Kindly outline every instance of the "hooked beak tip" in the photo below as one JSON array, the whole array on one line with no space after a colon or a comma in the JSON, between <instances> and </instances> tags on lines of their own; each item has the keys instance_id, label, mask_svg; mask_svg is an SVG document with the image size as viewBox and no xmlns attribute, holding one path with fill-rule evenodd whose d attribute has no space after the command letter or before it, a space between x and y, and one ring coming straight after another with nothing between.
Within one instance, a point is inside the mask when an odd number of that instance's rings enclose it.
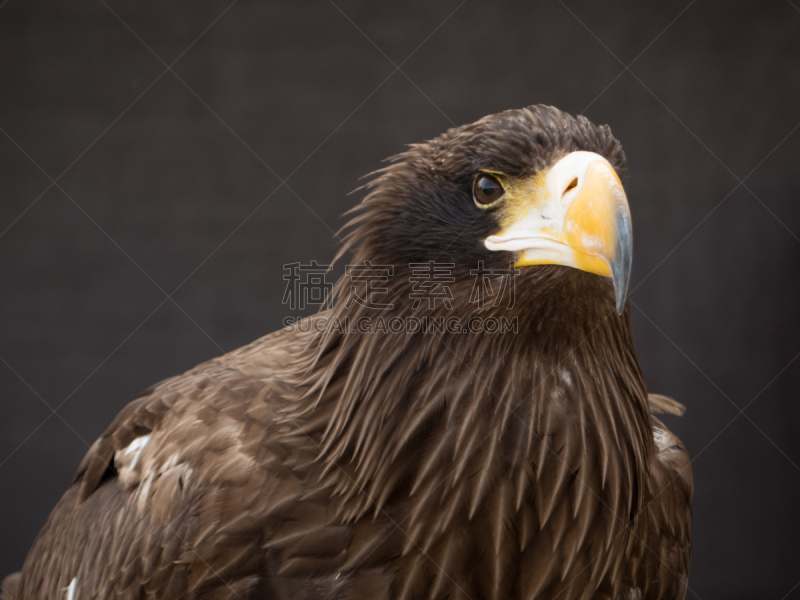
<instances>
[{"instance_id":1,"label":"hooked beak tip","mask_svg":"<svg viewBox=\"0 0 800 600\"><path fill-rule=\"evenodd\" d=\"M616 222L616 248L610 264L616 299L616 310L618 314L622 314L627 299L632 262L632 230L630 212L620 205L617 209Z\"/></svg>"}]
</instances>

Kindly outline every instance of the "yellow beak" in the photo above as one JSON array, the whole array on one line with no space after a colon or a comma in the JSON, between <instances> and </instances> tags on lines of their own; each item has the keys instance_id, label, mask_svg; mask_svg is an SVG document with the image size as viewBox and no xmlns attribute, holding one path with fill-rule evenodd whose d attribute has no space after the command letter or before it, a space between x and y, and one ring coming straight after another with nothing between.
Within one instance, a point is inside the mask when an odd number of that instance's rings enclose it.
<instances>
[{"instance_id":1,"label":"yellow beak","mask_svg":"<svg viewBox=\"0 0 800 600\"><path fill-rule=\"evenodd\" d=\"M632 237L630 212L626 196L618 176L606 159L595 153L579 151L569 154L554 165L546 174L509 183L500 213L502 231L485 239L485 245L489 250L518 252L517 266L552 264L568 266L599 275L612 278L615 289L617 313L621 313L626 300L632 259Z\"/></svg>"}]
</instances>

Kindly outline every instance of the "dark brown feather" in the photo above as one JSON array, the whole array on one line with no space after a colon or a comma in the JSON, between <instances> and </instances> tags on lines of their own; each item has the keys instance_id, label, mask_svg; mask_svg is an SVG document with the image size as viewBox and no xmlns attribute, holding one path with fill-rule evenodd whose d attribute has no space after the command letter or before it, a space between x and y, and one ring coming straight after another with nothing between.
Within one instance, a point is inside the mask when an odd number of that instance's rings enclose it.
<instances>
[{"instance_id":1,"label":"dark brown feather","mask_svg":"<svg viewBox=\"0 0 800 600\"><path fill-rule=\"evenodd\" d=\"M327 320L376 316L358 304L346 307L347 282L338 283L333 308L157 385L129 404L85 455L74 480L37 537L20 574L4 581L5 599L61 598L74 580L75 598L400 599L684 598L691 540L691 471L683 446L649 411L678 412L677 402L648 394L636 356L627 311L618 317L609 280L564 267L544 266L525 271L517 283L517 303L501 314L519 320L517 333L462 335L444 330L412 334L355 334L315 326ZM384 300L395 303L392 315L448 316L440 306L412 312L408 263L435 259L454 263L454 312L461 315L501 316L499 308L478 309L468 303L475 260L508 261L488 254L479 242L496 227L490 216L479 219L465 189L476 168L494 168L519 175L536 173L567 152L580 149L601 153L622 174L625 154L608 129L546 107L532 107L486 118L412 147L376 174L353 220L346 247L355 249L354 265L367 260L396 266Z\"/></svg>"}]
</instances>

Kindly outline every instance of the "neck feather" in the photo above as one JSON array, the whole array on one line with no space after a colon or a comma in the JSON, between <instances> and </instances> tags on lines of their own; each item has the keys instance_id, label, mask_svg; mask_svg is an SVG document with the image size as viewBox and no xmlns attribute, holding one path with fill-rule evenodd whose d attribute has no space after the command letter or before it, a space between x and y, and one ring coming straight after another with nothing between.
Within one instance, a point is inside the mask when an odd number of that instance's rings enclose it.
<instances>
[{"instance_id":1,"label":"neck feather","mask_svg":"<svg viewBox=\"0 0 800 600\"><path fill-rule=\"evenodd\" d=\"M558 269L549 271L555 281L539 276L516 301L515 308L486 309L476 314L474 307L457 301L453 308L421 306L415 312L407 299L410 285L398 285L387 292L394 305L393 311L378 311L353 303L345 305L341 280L334 308L313 318L327 322L298 369L308 386L297 416L323 412L320 460L329 472L342 469L350 475L336 483L347 501L353 517L383 506L393 496L441 488L430 496L444 502L444 492L460 484L469 485L472 510L476 510L498 478L518 488L513 495L521 502L543 471L550 470L578 473L588 460L596 464L604 481L613 477L629 489L618 508L631 514L641 505L643 472L653 451L646 389L633 344L627 311L621 317L613 311L613 295L591 275L566 273ZM455 333L434 325L458 314L463 325L470 315L504 317L517 328L509 333ZM426 331L352 333L349 329L361 318L386 319L413 316L432 326ZM534 467L537 477L520 476ZM486 475L475 480L476 470ZM555 284L562 293L552 293Z\"/></svg>"}]
</instances>

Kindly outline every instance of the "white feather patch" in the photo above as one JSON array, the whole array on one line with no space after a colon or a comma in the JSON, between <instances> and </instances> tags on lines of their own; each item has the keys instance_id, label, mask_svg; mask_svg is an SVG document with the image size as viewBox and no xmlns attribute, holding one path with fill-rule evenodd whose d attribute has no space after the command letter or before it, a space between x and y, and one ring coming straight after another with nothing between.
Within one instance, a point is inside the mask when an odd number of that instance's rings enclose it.
<instances>
[{"instance_id":1,"label":"white feather patch","mask_svg":"<svg viewBox=\"0 0 800 600\"><path fill-rule=\"evenodd\" d=\"M151 435L149 434L135 438L126 448L115 454L114 461L114 465L119 475L120 481L127 486L132 487L138 484L141 476L141 467L137 469L140 464L142 455L151 439Z\"/></svg>"},{"instance_id":2,"label":"white feather patch","mask_svg":"<svg viewBox=\"0 0 800 600\"><path fill-rule=\"evenodd\" d=\"M123 454L125 456L133 454L129 468L134 470L142 452L149 442L152 435L147 435L136 438L124 449Z\"/></svg>"},{"instance_id":3,"label":"white feather patch","mask_svg":"<svg viewBox=\"0 0 800 600\"><path fill-rule=\"evenodd\" d=\"M65 588L65 600L75 600L75 595L77 584L77 578L73 578L73 579L67 588Z\"/></svg>"}]
</instances>

